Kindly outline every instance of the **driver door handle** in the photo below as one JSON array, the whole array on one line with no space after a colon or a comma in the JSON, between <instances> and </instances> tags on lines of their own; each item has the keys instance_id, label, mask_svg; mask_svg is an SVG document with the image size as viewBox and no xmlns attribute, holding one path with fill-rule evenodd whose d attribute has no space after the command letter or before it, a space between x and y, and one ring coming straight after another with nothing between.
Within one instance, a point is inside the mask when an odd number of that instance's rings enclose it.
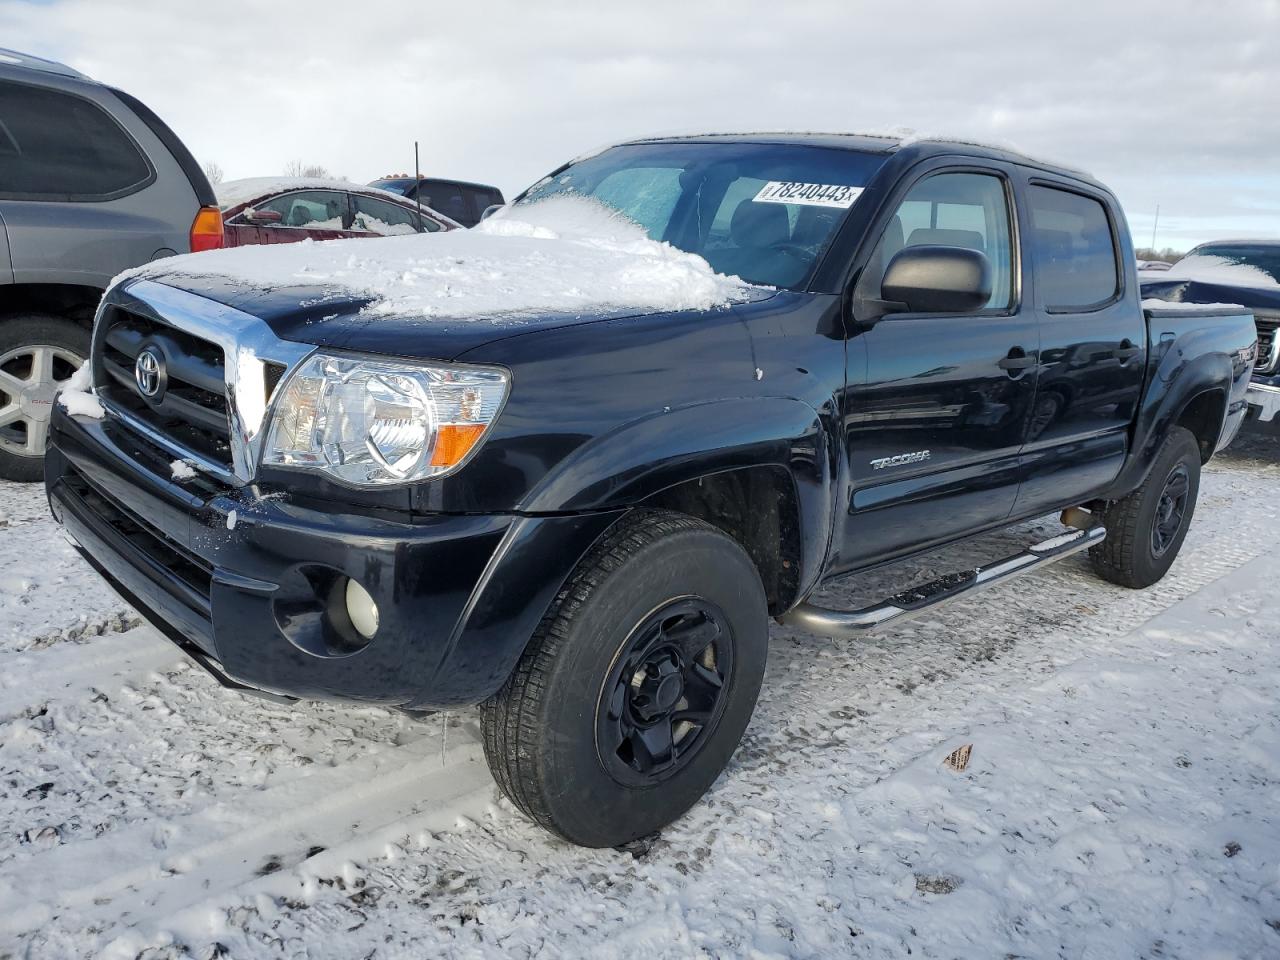
<instances>
[{"instance_id":1,"label":"driver door handle","mask_svg":"<svg viewBox=\"0 0 1280 960\"><path fill-rule=\"evenodd\" d=\"M1119 347L1112 351L1113 357L1123 362L1128 360L1140 353L1142 348L1134 345L1130 339L1126 338L1122 342Z\"/></svg>"},{"instance_id":2,"label":"driver door handle","mask_svg":"<svg viewBox=\"0 0 1280 960\"><path fill-rule=\"evenodd\" d=\"M998 361L997 365L1006 372L1013 373L1035 366L1038 362L1034 357L1028 356L1025 350L1020 347L1013 347L1006 356Z\"/></svg>"}]
</instances>

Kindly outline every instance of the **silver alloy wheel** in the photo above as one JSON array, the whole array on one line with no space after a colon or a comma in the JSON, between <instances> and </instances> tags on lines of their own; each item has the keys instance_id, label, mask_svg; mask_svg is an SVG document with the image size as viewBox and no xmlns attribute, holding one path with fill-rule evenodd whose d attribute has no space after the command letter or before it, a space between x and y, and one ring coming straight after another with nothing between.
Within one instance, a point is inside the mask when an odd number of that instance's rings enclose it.
<instances>
[{"instance_id":1,"label":"silver alloy wheel","mask_svg":"<svg viewBox=\"0 0 1280 960\"><path fill-rule=\"evenodd\" d=\"M22 457L37 458L43 456L53 403L57 392L84 362L84 358L64 348L47 344L35 344L19 347L0 356L0 450Z\"/></svg>"}]
</instances>

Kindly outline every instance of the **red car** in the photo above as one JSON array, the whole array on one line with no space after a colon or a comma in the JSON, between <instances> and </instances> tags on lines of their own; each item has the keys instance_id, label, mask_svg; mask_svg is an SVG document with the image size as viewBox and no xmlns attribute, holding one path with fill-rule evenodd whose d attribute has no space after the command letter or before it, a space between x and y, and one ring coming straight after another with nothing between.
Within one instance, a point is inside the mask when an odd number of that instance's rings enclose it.
<instances>
[{"instance_id":1,"label":"red car","mask_svg":"<svg viewBox=\"0 0 1280 960\"><path fill-rule=\"evenodd\" d=\"M224 247L291 242L309 238L315 240L387 236L457 229L460 225L427 206L420 209L415 203L393 193L348 182L295 178L252 178L218 184L215 189L223 217Z\"/></svg>"}]
</instances>

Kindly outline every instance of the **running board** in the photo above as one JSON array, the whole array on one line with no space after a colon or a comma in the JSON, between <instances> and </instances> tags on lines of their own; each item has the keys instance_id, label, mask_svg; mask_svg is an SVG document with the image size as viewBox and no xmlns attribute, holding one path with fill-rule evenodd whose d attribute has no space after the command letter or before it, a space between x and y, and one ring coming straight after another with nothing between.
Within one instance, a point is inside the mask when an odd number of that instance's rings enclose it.
<instances>
[{"instance_id":1,"label":"running board","mask_svg":"<svg viewBox=\"0 0 1280 960\"><path fill-rule=\"evenodd\" d=\"M803 602L779 618L780 622L815 634L837 638L852 638L877 633L890 626L951 602L1050 565L1100 543L1105 539L1106 531L1100 524L1061 534L1031 546L1022 552L986 566L950 574L867 607L852 611L838 611Z\"/></svg>"}]
</instances>

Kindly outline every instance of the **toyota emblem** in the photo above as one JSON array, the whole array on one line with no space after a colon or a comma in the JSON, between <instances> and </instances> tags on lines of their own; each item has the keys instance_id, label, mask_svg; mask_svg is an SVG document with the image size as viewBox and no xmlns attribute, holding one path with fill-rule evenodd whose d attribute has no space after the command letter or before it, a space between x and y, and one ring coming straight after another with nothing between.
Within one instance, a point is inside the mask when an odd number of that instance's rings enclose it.
<instances>
[{"instance_id":1,"label":"toyota emblem","mask_svg":"<svg viewBox=\"0 0 1280 960\"><path fill-rule=\"evenodd\" d=\"M153 399L161 392L165 380L164 357L156 347L145 347L137 356L135 364L135 380L141 394L146 398Z\"/></svg>"}]
</instances>

